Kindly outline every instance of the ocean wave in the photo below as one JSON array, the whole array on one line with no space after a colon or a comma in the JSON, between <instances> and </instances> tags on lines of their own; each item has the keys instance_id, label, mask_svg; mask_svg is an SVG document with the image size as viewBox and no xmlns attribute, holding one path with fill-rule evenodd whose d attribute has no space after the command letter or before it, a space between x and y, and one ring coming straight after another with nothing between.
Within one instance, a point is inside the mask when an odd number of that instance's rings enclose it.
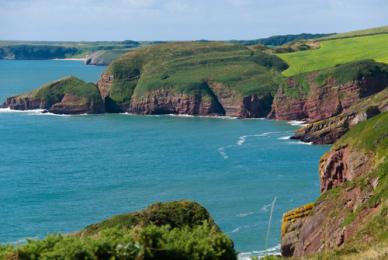
<instances>
[{"instance_id":1,"label":"ocean wave","mask_svg":"<svg viewBox=\"0 0 388 260\"><path fill-rule=\"evenodd\" d=\"M289 124L293 126L302 126L306 124L306 121L290 120L292 121L288 121L288 125Z\"/></svg>"},{"instance_id":2,"label":"ocean wave","mask_svg":"<svg viewBox=\"0 0 388 260\"><path fill-rule=\"evenodd\" d=\"M245 213L240 213L235 216L242 218L247 216L252 215L255 213L253 212L249 212Z\"/></svg>"},{"instance_id":3,"label":"ocean wave","mask_svg":"<svg viewBox=\"0 0 388 260\"><path fill-rule=\"evenodd\" d=\"M311 145L314 143L310 142L305 142L299 141L296 141L292 142L286 142L289 144L293 144L296 145L294 144L301 145Z\"/></svg>"},{"instance_id":4,"label":"ocean wave","mask_svg":"<svg viewBox=\"0 0 388 260\"><path fill-rule=\"evenodd\" d=\"M51 116L67 117L72 116L85 116L90 115L86 113L82 114L73 114L75 115L67 114L57 114L49 112L46 111L48 110L42 109L24 110L16 110L8 108L0 108L0 113L21 113L29 115L49 116Z\"/></svg>"},{"instance_id":5,"label":"ocean wave","mask_svg":"<svg viewBox=\"0 0 388 260\"><path fill-rule=\"evenodd\" d=\"M236 143L237 146L241 146L246 142L247 138L256 137L266 137L272 134L280 133L282 132L266 132L264 133L257 134L251 135L244 135L239 137Z\"/></svg>"},{"instance_id":6,"label":"ocean wave","mask_svg":"<svg viewBox=\"0 0 388 260\"><path fill-rule=\"evenodd\" d=\"M251 225L242 225L244 226L240 226L232 230L231 233L236 233L243 229L246 229L251 228L257 225L249 226Z\"/></svg>"},{"instance_id":7,"label":"ocean wave","mask_svg":"<svg viewBox=\"0 0 388 260\"><path fill-rule=\"evenodd\" d=\"M284 137L279 137L278 140L288 140L293 136L282 136Z\"/></svg>"},{"instance_id":8,"label":"ocean wave","mask_svg":"<svg viewBox=\"0 0 388 260\"><path fill-rule=\"evenodd\" d=\"M260 210L263 212L268 212L270 207L272 206L272 203L268 203L270 204L266 204L262 206Z\"/></svg>"},{"instance_id":9,"label":"ocean wave","mask_svg":"<svg viewBox=\"0 0 388 260\"><path fill-rule=\"evenodd\" d=\"M241 260L251 260L254 256L259 258L260 259L265 257L266 256L279 256L281 255L280 248L281 250L281 245L279 244L275 246L264 250L248 252L245 252L238 254L238 259Z\"/></svg>"},{"instance_id":10,"label":"ocean wave","mask_svg":"<svg viewBox=\"0 0 388 260\"><path fill-rule=\"evenodd\" d=\"M0 113L27 113L40 114L45 112L45 110L43 109L26 110L15 110L8 107L9 108L0 108Z\"/></svg>"},{"instance_id":11,"label":"ocean wave","mask_svg":"<svg viewBox=\"0 0 388 260\"><path fill-rule=\"evenodd\" d=\"M229 157L225 150L229 148L233 147L233 145L227 145L229 146L225 146L218 148L218 150L219 154L225 159L229 159Z\"/></svg>"}]
</instances>

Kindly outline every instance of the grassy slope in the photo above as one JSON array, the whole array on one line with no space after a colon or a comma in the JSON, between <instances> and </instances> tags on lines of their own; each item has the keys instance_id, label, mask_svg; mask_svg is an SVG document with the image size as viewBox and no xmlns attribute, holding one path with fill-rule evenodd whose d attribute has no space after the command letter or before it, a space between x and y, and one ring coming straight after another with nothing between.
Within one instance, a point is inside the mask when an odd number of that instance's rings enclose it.
<instances>
[{"instance_id":1,"label":"grassy slope","mask_svg":"<svg viewBox=\"0 0 388 260\"><path fill-rule=\"evenodd\" d=\"M320 87L325 85L328 79L334 78L338 84L343 84L347 82L358 80L365 76L377 76L380 74L388 74L388 65L381 63L377 63L371 60L362 60L360 61L347 63L343 64L330 68L323 69L315 72L314 77L310 77L310 72L303 73L292 76L291 77L296 83L295 87L291 88L287 84L282 84L281 86L285 95L296 98L300 98L306 96L313 85L317 87Z\"/></svg>"},{"instance_id":2,"label":"grassy slope","mask_svg":"<svg viewBox=\"0 0 388 260\"><path fill-rule=\"evenodd\" d=\"M150 91L161 88L169 88L181 93L188 93L198 90L204 82L215 81L233 89L239 94L245 95L275 92L281 77L279 71L285 69L287 65L275 56L256 51L243 46L216 42L205 43L197 42L186 42L165 44L139 49L123 56L112 64L108 70L115 78L112 90L114 99L129 100L132 90L135 96L141 96Z\"/></svg>"},{"instance_id":3,"label":"grassy slope","mask_svg":"<svg viewBox=\"0 0 388 260\"><path fill-rule=\"evenodd\" d=\"M42 59L65 58L85 58L85 56L96 51L104 51L108 56L111 51L113 56L118 51L122 53L127 50L133 48L143 45L143 43L132 41L108 41L86 42L74 42L28 41L0 41L0 57L12 57L15 59ZM153 44L151 43L144 43L145 44Z\"/></svg>"},{"instance_id":4,"label":"grassy slope","mask_svg":"<svg viewBox=\"0 0 388 260\"><path fill-rule=\"evenodd\" d=\"M28 95L30 96L47 101L48 103L53 104L61 101L62 97L66 94L84 98L85 100L89 100L95 103L100 102L101 98L98 89L96 85L92 83L87 83L77 78L73 77L67 77L62 79L49 83L35 90Z\"/></svg>"},{"instance_id":5,"label":"grassy slope","mask_svg":"<svg viewBox=\"0 0 388 260\"><path fill-rule=\"evenodd\" d=\"M386 47L388 40L388 34L379 34L375 35L348 38L329 40L320 42L322 46L318 49L290 53L278 54L278 56L288 63L290 67L282 73L286 76L290 76L305 72L317 70L332 67L338 64L365 59L373 59L380 62L388 63L388 50Z\"/></svg>"},{"instance_id":6,"label":"grassy slope","mask_svg":"<svg viewBox=\"0 0 388 260\"><path fill-rule=\"evenodd\" d=\"M319 40L326 40L333 39L346 38L359 36L363 36L381 34L388 33L388 26L383 26L381 27L371 28L367 29L359 30L343 33L333 35L324 37L323 37Z\"/></svg>"}]
</instances>

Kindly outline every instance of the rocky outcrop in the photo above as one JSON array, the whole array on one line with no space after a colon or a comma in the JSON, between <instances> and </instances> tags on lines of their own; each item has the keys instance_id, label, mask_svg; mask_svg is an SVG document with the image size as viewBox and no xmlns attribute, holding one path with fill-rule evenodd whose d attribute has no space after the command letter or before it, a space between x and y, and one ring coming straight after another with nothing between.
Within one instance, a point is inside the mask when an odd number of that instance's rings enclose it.
<instances>
[{"instance_id":1,"label":"rocky outcrop","mask_svg":"<svg viewBox=\"0 0 388 260\"><path fill-rule=\"evenodd\" d=\"M40 99L27 95L19 95L21 96L8 97L4 103L2 104L2 108L9 108L13 110L26 110L41 109L46 107L46 105L44 101Z\"/></svg>"},{"instance_id":2,"label":"rocky outcrop","mask_svg":"<svg viewBox=\"0 0 388 260\"><path fill-rule=\"evenodd\" d=\"M359 176L363 173L369 170L373 164L373 160L366 154L351 150L348 146L341 147L335 148L329 152L323 157L321 159L319 168L321 193L322 193L340 185L347 181L350 181Z\"/></svg>"},{"instance_id":3,"label":"rocky outcrop","mask_svg":"<svg viewBox=\"0 0 388 260\"><path fill-rule=\"evenodd\" d=\"M170 89L159 89L147 93L147 96L136 97L132 97L129 111L132 113L143 114L177 114L200 115L224 115L225 111L224 110L215 97L205 95L202 91L198 90L193 93L176 93Z\"/></svg>"},{"instance_id":4,"label":"rocky outcrop","mask_svg":"<svg viewBox=\"0 0 388 260\"><path fill-rule=\"evenodd\" d=\"M286 85L279 88L274 98L271 111L268 117L272 119L285 120L304 120L310 122L314 122L348 112L350 107L364 98L368 97L381 91L388 86L388 73L385 69L385 65L380 64L368 61L341 65L333 69L326 70L299 75L293 77L289 79ZM354 75L348 75L350 69Z\"/></svg>"},{"instance_id":5,"label":"rocky outcrop","mask_svg":"<svg viewBox=\"0 0 388 260\"><path fill-rule=\"evenodd\" d=\"M283 256L290 256L294 255L295 250L298 245L299 241L300 230L306 218L311 214L314 203L311 203L295 209L294 209L283 214L282 220L281 237L282 235L281 244L281 251Z\"/></svg>"},{"instance_id":6,"label":"rocky outcrop","mask_svg":"<svg viewBox=\"0 0 388 260\"><path fill-rule=\"evenodd\" d=\"M214 82L207 83L222 106L226 116L236 117L241 118L256 118L265 117L269 112L272 104L273 96L269 93L265 94L267 95L260 96L256 94L244 96L243 97L235 91L231 89L220 83Z\"/></svg>"},{"instance_id":7,"label":"rocky outcrop","mask_svg":"<svg viewBox=\"0 0 388 260\"><path fill-rule=\"evenodd\" d=\"M385 227L388 222L387 207L388 198L385 192L388 182L386 172L388 164L388 149L386 141L388 128L388 114L385 112L373 118L350 130L349 134L340 139L329 152L324 155L320 161L319 171L321 187L321 196L306 214L302 207L284 214L282 228L282 256L289 256L300 257L318 253L325 254L327 259L332 259L328 256L334 250L347 252L351 247L354 252L365 250L365 246L378 242L386 231Z\"/></svg>"},{"instance_id":8,"label":"rocky outcrop","mask_svg":"<svg viewBox=\"0 0 388 260\"><path fill-rule=\"evenodd\" d=\"M28 94L17 96L7 98L1 107L17 110L26 110L41 109L47 112L58 114L93 114L105 112L105 108L97 87L93 84L85 82L73 77L68 77L48 84Z\"/></svg>"},{"instance_id":9,"label":"rocky outcrop","mask_svg":"<svg viewBox=\"0 0 388 260\"><path fill-rule=\"evenodd\" d=\"M87 65L105 66L108 65L118 58L122 55L131 50L129 49L114 49L112 50L102 50L90 53L86 58L85 63Z\"/></svg>"},{"instance_id":10,"label":"rocky outcrop","mask_svg":"<svg viewBox=\"0 0 388 260\"><path fill-rule=\"evenodd\" d=\"M364 121L388 110L388 87L386 89L368 98L364 99L350 107L348 111L337 116L332 117L312 123L306 125L298 130L292 138L293 139L297 139L306 142L311 142L315 144L332 144L348 131L351 128Z\"/></svg>"}]
</instances>

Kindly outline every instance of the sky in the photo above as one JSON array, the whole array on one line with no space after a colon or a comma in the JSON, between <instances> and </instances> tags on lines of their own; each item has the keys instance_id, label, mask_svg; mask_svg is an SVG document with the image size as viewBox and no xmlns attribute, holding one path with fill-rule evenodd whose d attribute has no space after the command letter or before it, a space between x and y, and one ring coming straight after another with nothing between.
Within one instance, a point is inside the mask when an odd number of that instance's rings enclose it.
<instances>
[{"instance_id":1,"label":"sky","mask_svg":"<svg viewBox=\"0 0 388 260\"><path fill-rule=\"evenodd\" d=\"M383 0L0 0L0 40L41 40L64 41L129 40L147 41L162 40L198 40L203 39L212 40L255 39L275 35L303 33L322 33L343 32L359 29L388 25L388 0Z\"/></svg>"}]
</instances>

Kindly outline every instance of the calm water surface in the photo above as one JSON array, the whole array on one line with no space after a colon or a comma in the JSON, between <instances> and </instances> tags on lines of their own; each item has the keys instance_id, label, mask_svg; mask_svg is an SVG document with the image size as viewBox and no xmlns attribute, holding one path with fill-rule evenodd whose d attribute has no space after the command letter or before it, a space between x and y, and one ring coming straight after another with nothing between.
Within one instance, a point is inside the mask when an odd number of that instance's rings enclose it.
<instances>
[{"instance_id":1,"label":"calm water surface","mask_svg":"<svg viewBox=\"0 0 388 260\"><path fill-rule=\"evenodd\" d=\"M141 209L154 202L182 199L195 200L206 206L221 228L233 239L238 250L244 252L264 249L271 202L277 197L268 247L278 245L280 238L280 223L282 213L302 204L313 201L319 194L319 183L317 167L320 156L327 150L329 146L312 146L285 139L297 128L285 122L262 120L243 120L161 116L98 115L80 116L63 116L45 115L33 112L0 112L0 242L10 242L21 241L28 237L42 237L51 232L70 232L113 215ZM46 82L68 75L75 75L87 81L96 81L105 68L89 66L73 61L0 61L0 99L27 91Z\"/></svg>"}]
</instances>

